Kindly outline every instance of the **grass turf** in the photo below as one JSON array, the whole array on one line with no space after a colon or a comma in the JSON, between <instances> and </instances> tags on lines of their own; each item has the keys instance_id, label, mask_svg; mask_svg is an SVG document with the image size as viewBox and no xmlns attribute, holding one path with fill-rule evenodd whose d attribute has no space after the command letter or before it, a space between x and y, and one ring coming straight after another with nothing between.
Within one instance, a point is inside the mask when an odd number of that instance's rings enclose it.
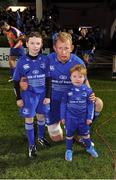
<instances>
[{"instance_id":1,"label":"grass turf","mask_svg":"<svg viewBox=\"0 0 116 180\"><path fill-rule=\"evenodd\" d=\"M116 135L115 131L116 127L116 117L111 117L115 114L116 102L116 81L111 79L111 68L101 69L92 69L88 71L88 75L91 85L97 96L103 99L104 104L104 108L98 120L92 127L92 138L95 143L95 148L97 149L99 156L98 158L92 158L85 152L84 148L75 143L73 147L73 162L67 162L64 160L65 146L65 141L56 143L51 142L51 148L47 149L43 149L40 147L38 147L38 154L37 158L33 160L29 160L27 154L27 141L25 136L24 127L24 120L19 117L15 99L12 87L12 83L7 83L9 76L9 71L6 69L0 69L0 178L3 179L53 179L113 179L114 175L113 160L110 152L106 145L102 140L96 133L96 130L99 126L99 132L105 140L109 143L114 155L116 155ZM111 120L102 125L105 121L111 118ZM47 130L46 132L48 137Z\"/></svg>"}]
</instances>

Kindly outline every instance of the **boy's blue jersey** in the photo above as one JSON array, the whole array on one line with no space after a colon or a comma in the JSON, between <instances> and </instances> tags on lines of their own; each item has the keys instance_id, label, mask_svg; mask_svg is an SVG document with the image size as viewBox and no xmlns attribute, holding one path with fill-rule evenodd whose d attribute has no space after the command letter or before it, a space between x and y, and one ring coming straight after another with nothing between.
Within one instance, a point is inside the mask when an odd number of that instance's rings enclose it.
<instances>
[{"instance_id":1,"label":"boy's blue jersey","mask_svg":"<svg viewBox=\"0 0 116 180\"><path fill-rule=\"evenodd\" d=\"M61 119L66 117L66 112L70 113L70 117L71 116L74 118L78 117L78 119L82 119L80 118L84 116L87 118L84 120L91 119L92 121L94 114L94 104L89 98L90 94L92 93L92 89L86 86L88 85L84 84L80 86L79 87L75 86L72 85L71 89L67 92L69 93L65 93L62 99L61 108Z\"/></svg>"},{"instance_id":2,"label":"boy's blue jersey","mask_svg":"<svg viewBox=\"0 0 116 180\"><path fill-rule=\"evenodd\" d=\"M52 53L48 55L48 56L50 60L50 69L52 81L52 98L54 99L58 99L60 100L63 94L63 93L67 92L67 91L70 87L71 83L70 78L70 67L71 69L74 65L79 64L83 64L84 66L84 63L80 58L73 54L71 54L70 59L65 63L63 63L57 60L57 58L56 53Z\"/></svg>"},{"instance_id":3,"label":"boy's blue jersey","mask_svg":"<svg viewBox=\"0 0 116 180\"><path fill-rule=\"evenodd\" d=\"M49 61L47 57L48 56L42 55L44 54L39 54L35 59L31 59L31 57L27 55L20 58L17 63L15 71L13 78L13 80L18 81L20 81L21 77L25 77L27 78L28 86L28 90L33 92L36 93L41 93L45 91L45 78L50 76Z\"/></svg>"}]
</instances>

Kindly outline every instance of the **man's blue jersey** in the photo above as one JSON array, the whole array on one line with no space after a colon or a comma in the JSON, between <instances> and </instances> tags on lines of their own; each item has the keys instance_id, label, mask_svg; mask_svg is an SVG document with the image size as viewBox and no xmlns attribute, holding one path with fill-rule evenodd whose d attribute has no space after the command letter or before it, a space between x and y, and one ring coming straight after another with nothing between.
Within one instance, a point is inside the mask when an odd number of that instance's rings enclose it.
<instances>
[{"instance_id":1,"label":"man's blue jersey","mask_svg":"<svg viewBox=\"0 0 116 180\"><path fill-rule=\"evenodd\" d=\"M79 87L75 86L72 85L72 87L68 93L65 93L62 99L61 108L61 119L63 118L65 119L67 113L71 114L70 115L70 117L78 119L78 121L82 121L77 123L83 123L88 119L89 119L93 120L94 112L94 105L93 101L90 100L89 97L92 92L92 89L86 86L88 85L84 84L80 86ZM82 118L83 117L85 118Z\"/></svg>"},{"instance_id":2,"label":"man's blue jersey","mask_svg":"<svg viewBox=\"0 0 116 180\"><path fill-rule=\"evenodd\" d=\"M63 93L67 92L67 91L70 87L71 83L70 78L70 67L71 69L74 65L79 64L83 64L84 66L84 63L80 58L73 54L71 54L70 59L65 63L61 63L63 62L58 61L56 54L57 53L52 53L48 55L48 56L50 60L50 69L52 81L52 98L55 99L61 100L62 94L63 96Z\"/></svg>"},{"instance_id":3,"label":"man's blue jersey","mask_svg":"<svg viewBox=\"0 0 116 180\"><path fill-rule=\"evenodd\" d=\"M35 59L27 55L22 57L18 60L17 64L13 78L13 80L18 81L20 81L21 77L25 77L27 78L28 86L28 90L34 93L43 93L45 90L45 78L50 76L49 61L49 60L46 55L40 54L39 55L35 57Z\"/></svg>"}]
</instances>

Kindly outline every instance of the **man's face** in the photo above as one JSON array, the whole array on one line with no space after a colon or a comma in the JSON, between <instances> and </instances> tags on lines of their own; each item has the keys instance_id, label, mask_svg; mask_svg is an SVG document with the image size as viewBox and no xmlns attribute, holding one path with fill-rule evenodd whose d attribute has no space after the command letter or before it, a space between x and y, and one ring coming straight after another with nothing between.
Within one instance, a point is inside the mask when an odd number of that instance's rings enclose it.
<instances>
[{"instance_id":1,"label":"man's face","mask_svg":"<svg viewBox=\"0 0 116 180\"><path fill-rule=\"evenodd\" d=\"M30 37L28 41L27 43L26 41L26 45L28 48L29 54L33 56L39 55L37 54L40 52L42 45L42 39L39 37Z\"/></svg>"},{"instance_id":2,"label":"man's face","mask_svg":"<svg viewBox=\"0 0 116 180\"><path fill-rule=\"evenodd\" d=\"M81 35L84 36L86 36L87 32L87 31L84 27L81 31Z\"/></svg>"},{"instance_id":3,"label":"man's face","mask_svg":"<svg viewBox=\"0 0 116 180\"><path fill-rule=\"evenodd\" d=\"M54 49L57 55L58 60L62 62L66 62L70 57L70 53L72 52L72 48L73 48L71 43L68 39L66 42L63 42L59 40L58 39L55 45L54 44Z\"/></svg>"}]
</instances>

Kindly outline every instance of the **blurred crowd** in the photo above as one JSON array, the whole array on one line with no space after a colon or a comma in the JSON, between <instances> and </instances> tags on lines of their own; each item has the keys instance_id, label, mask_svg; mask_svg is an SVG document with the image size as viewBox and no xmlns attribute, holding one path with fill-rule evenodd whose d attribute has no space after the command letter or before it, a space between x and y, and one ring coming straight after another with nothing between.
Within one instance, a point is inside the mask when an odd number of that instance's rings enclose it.
<instances>
[{"instance_id":1,"label":"blurred crowd","mask_svg":"<svg viewBox=\"0 0 116 180\"><path fill-rule=\"evenodd\" d=\"M43 14L41 21L40 22L38 18L36 18L36 9L33 7L28 7L22 12L21 13L20 9L15 12L13 12L10 8L9 10L1 9L0 12L0 20L4 20L8 22L11 25L18 28L19 29L25 34L28 34L33 31L39 31L43 35L44 43L44 47L50 47L51 51L52 49L52 41L54 37L55 34L60 31L65 31L71 33L73 39L73 43L75 46L74 52L76 52L78 47L79 50L80 43L80 41L82 45L82 40L80 40L80 36L82 35L81 30L82 28L86 29L86 40L88 39L90 40L91 38L91 42L87 42L89 45L90 46L94 46L98 48L104 47L103 46L104 36L104 32L99 26L91 27L81 27L78 25L77 24L77 28L62 27L60 24L59 17L59 13L57 8L55 7L52 8L44 11ZM90 45L91 43L92 43L94 44Z\"/></svg>"}]
</instances>

